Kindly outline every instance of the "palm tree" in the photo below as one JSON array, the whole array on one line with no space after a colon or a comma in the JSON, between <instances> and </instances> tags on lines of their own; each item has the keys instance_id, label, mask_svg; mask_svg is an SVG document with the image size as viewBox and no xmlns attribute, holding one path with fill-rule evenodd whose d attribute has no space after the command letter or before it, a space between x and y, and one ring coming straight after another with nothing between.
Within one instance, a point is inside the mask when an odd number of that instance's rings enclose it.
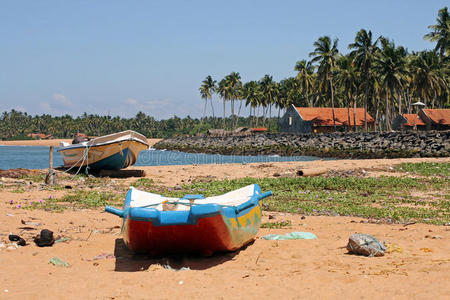
<instances>
[{"instance_id":1,"label":"palm tree","mask_svg":"<svg viewBox=\"0 0 450 300\"><path fill-rule=\"evenodd\" d=\"M434 109L436 97L447 90L448 86L445 81L444 76L441 72L441 66L439 58L435 52L428 51L424 51L411 56L410 64L410 71L412 78L413 85L418 96L424 99L426 105L432 98L431 104Z\"/></svg>"},{"instance_id":2,"label":"palm tree","mask_svg":"<svg viewBox=\"0 0 450 300\"><path fill-rule=\"evenodd\" d=\"M313 87L313 83L314 67L311 63L312 62L306 62L306 60L301 60L296 63L294 70L298 72L297 77L298 81L300 84L300 86L305 93L306 95L306 100L309 101L309 93ZM312 107L314 106L313 99L312 97L311 100L310 106Z\"/></svg>"},{"instance_id":3,"label":"palm tree","mask_svg":"<svg viewBox=\"0 0 450 300\"><path fill-rule=\"evenodd\" d=\"M372 63L375 57L376 53L378 49L377 45L379 38L372 42L372 33L369 29L368 33L365 29L361 29L356 35L354 43L352 43L347 47L350 49L354 49L350 54L354 62L361 72L364 73L365 81L364 107L365 111L365 130L368 130L367 126L368 94L369 83L371 74L370 73Z\"/></svg>"},{"instance_id":4,"label":"palm tree","mask_svg":"<svg viewBox=\"0 0 450 300\"><path fill-rule=\"evenodd\" d=\"M356 69L352 61L352 57L348 56L341 56L337 61L336 85L341 87L342 92L343 90L343 95L346 100L348 117L348 130L349 132L351 127L350 108L350 99L352 99L357 89L357 76Z\"/></svg>"},{"instance_id":5,"label":"palm tree","mask_svg":"<svg viewBox=\"0 0 450 300\"><path fill-rule=\"evenodd\" d=\"M406 73L406 59L407 51L402 47L396 47L394 43L383 37L380 38L382 47L375 61L374 67L378 74L385 96L385 109L386 129L391 130L390 121L390 113L389 96L393 98L398 94L403 87L402 83L403 77ZM399 98L399 108L401 104L400 97Z\"/></svg>"},{"instance_id":6,"label":"palm tree","mask_svg":"<svg viewBox=\"0 0 450 300\"><path fill-rule=\"evenodd\" d=\"M225 106L226 101L231 99L232 96L231 95L230 85L228 83L226 77L219 82L217 90L218 93L223 100L223 129L225 129L225 124L226 108L226 104Z\"/></svg>"},{"instance_id":7,"label":"palm tree","mask_svg":"<svg viewBox=\"0 0 450 300\"><path fill-rule=\"evenodd\" d=\"M226 86L226 88L228 91L228 100L231 100L232 123L232 125L233 130L235 126L234 101L240 99L241 99L240 93L242 86L241 78L239 73L237 72L232 72L224 78ZM240 114L240 109L239 112Z\"/></svg>"},{"instance_id":8,"label":"palm tree","mask_svg":"<svg viewBox=\"0 0 450 300\"><path fill-rule=\"evenodd\" d=\"M432 42L436 42L435 51L439 51L440 58L442 62L444 54L450 51L450 18L448 10L449 8L445 7L439 10L437 20L436 18L437 24L428 26L432 31L424 36L424 39L430 40Z\"/></svg>"},{"instance_id":9,"label":"palm tree","mask_svg":"<svg viewBox=\"0 0 450 300\"><path fill-rule=\"evenodd\" d=\"M272 76L271 76L267 74L260 80L260 86L263 96L262 98L264 99L263 104L264 106L268 105L269 107L269 130L270 132L271 112L271 108L277 93L277 83L273 81ZM266 113L264 116L264 125L265 123Z\"/></svg>"},{"instance_id":10,"label":"palm tree","mask_svg":"<svg viewBox=\"0 0 450 300\"><path fill-rule=\"evenodd\" d=\"M333 72L335 67L335 63L337 58L339 54L337 47L338 43L338 39L334 39L332 44L329 36L320 37L314 44L315 50L308 55L312 58L311 62L314 63L316 62L319 63L318 70L318 75L324 82L329 80L331 95L331 100L334 130L336 131L336 124L334 106L334 97L333 76Z\"/></svg>"},{"instance_id":11,"label":"palm tree","mask_svg":"<svg viewBox=\"0 0 450 300\"><path fill-rule=\"evenodd\" d=\"M213 118L214 120L214 109L212 101L212 96L213 94L216 90L216 81L212 79L213 78L209 75L202 81L202 85L199 89L201 97L205 100L205 105L203 114L203 118L205 117L207 104L208 99L210 99L211 106Z\"/></svg>"},{"instance_id":12,"label":"palm tree","mask_svg":"<svg viewBox=\"0 0 450 300\"><path fill-rule=\"evenodd\" d=\"M253 109L255 117L256 117L256 108L259 104L261 94L258 83L255 81L251 81L244 84L241 91L242 99L246 100L245 106L251 105L250 106L250 118L251 120L252 113L252 109ZM251 121L251 126L253 126L253 121Z\"/></svg>"}]
</instances>

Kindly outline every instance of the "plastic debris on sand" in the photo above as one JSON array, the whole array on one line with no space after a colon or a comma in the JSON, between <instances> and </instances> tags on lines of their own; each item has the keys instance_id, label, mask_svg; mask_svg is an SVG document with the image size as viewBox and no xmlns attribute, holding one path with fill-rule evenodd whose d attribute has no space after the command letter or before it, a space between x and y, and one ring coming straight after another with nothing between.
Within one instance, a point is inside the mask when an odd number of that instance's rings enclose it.
<instances>
[{"instance_id":1,"label":"plastic debris on sand","mask_svg":"<svg viewBox=\"0 0 450 300\"><path fill-rule=\"evenodd\" d=\"M269 234L262 237L261 238L261 239L270 240L291 240L310 239L317 239L317 237L315 234L308 232L293 232L286 234L282 235L278 234Z\"/></svg>"}]
</instances>

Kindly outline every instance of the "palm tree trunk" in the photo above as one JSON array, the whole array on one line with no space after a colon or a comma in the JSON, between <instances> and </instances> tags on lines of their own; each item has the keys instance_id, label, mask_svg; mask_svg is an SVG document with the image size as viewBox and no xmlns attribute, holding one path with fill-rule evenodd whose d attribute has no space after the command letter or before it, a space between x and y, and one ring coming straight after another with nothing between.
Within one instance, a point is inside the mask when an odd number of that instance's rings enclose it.
<instances>
[{"instance_id":1,"label":"palm tree trunk","mask_svg":"<svg viewBox=\"0 0 450 300\"><path fill-rule=\"evenodd\" d=\"M367 112L368 106L367 108L368 99L368 95L369 79L368 81L369 77L368 71L369 67L370 66L366 66L365 79L366 79L365 86L365 92L364 109L365 110L364 117L364 124L366 133L368 131L367 122Z\"/></svg>"},{"instance_id":2,"label":"palm tree trunk","mask_svg":"<svg viewBox=\"0 0 450 300\"><path fill-rule=\"evenodd\" d=\"M226 112L225 98L223 101L223 128L225 131L225 110Z\"/></svg>"},{"instance_id":3,"label":"palm tree trunk","mask_svg":"<svg viewBox=\"0 0 450 300\"><path fill-rule=\"evenodd\" d=\"M356 132L356 106L357 106L356 102L356 98L354 98L354 102L353 115L353 119L354 123L353 127L353 131Z\"/></svg>"},{"instance_id":4,"label":"palm tree trunk","mask_svg":"<svg viewBox=\"0 0 450 300\"><path fill-rule=\"evenodd\" d=\"M240 100L240 103L237 117L236 126L240 124L238 124L239 122L240 114L243 100Z\"/></svg>"},{"instance_id":5,"label":"palm tree trunk","mask_svg":"<svg viewBox=\"0 0 450 300\"><path fill-rule=\"evenodd\" d=\"M210 98L210 102L212 111L212 118L213 116L212 124L214 128L215 126L215 117L214 108L212 100L212 98Z\"/></svg>"},{"instance_id":6,"label":"palm tree trunk","mask_svg":"<svg viewBox=\"0 0 450 300\"><path fill-rule=\"evenodd\" d=\"M379 106L381 95L379 95L377 96L376 111L375 125L376 127L379 123ZM381 129L380 125L379 128L380 129Z\"/></svg>"},{"instance_id":7,"label":"palm tree trunk","mask_svg":"<svg viewBox=\"0 0 450 300\"><path fill-rule=\"evenodd\" d=\"M332 112L333 122L334 130L336 133L336 122L335 118L334 103L334 99L333 82L333 78L331 74L330 79L331 96L332 108Z\"/></svg>"},{"instance_id":8,"label":"palm tree trunk","mask_svg":"<svg viewBox=\"0 0 450 300\"><path fill-rule=\"evenodd\" d=\"M213 103L211 98L210 101L212 112L213 120L215 117L214 108Z\"/></svg>"},{"instance_id":9,"label":"palm tree trunk","mask_svg":"<svg viewBox=\"0 0 450 300\"><path fill-rule=\"evenodd\" d=\"M389 105L388 96L388 92L386 92L386 98L385 96L386 105L385 110L386 131L390 131L390 126Z\"/></svg>"},{"instance_id":10,"label":"palm tree trunk","mask_svg":"<svg viewBox=\"0 0 450 300\"><path fill-rule=\"evenodd\" d=\"M201 121L201 123L202 125L206 114L207 102L207 97L205 100L205 104L203 113L203 117Z\"/></svg>"},{"instance_id":11,"label":"palm tree trunk","mask_svg":"<svg viewBox=\"0 0 450 300\"><path fill-rule=\"evenodd\" d=\"M269 104L269 119L268 130L270 133L271 121L271 112L272 104Z\"/></svg>"},{"instance_id":12,"label":"palm tree trunk","mask_svg":"<svg viewBox=\"0 0 450 300\"><path fill-rule=\"evenodd\" d=\"M255 116L256 120L256 127L258 127L259 121L260 109L260 105L257 106L257 111Z\"/></svg>"},{"instance_id":13,"label":"palm tree trunk","mask_svg":"<svg viewBox=\"0 0 450 300\"><path fill-rule=\"evenodd\" d=\"M231 102L231 110L232 116L231 121L232 131L234 128L234 99L232 99Z\"/></svg>"},{"instance_id":14,"label":"palm tree trunk","mask_svg":"<svg viewBox=\"0 0 450 300\"><path fill-rule=\"evenodd\" d=\"M263 127L265 127L265 125L267 113L268 108L263 106Z\"/></svg>"},{"instance_id":15,"label":"palm tree trunk","mask_svg":"<svg viewBox=\"0 0 450 300\"><path fill-rule=\"evenodd\" d=\"M348 122L347 131L349 132L351 129L351 125L350 110L350 97L347 96L347 108L348 118Z\"/></svg>"}]
</instances>

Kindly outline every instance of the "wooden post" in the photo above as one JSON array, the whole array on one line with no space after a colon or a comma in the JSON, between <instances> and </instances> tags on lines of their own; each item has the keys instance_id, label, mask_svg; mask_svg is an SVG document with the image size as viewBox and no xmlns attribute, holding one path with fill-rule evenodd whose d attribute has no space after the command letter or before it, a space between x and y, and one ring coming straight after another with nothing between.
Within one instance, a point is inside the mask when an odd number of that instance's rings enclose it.
<instances>
[{"instance_id":1,"label":"wooden post","mask_svg":"<svg viewBox=\"0 0 450 300\"><path fill-rule=\"evenodd\" d=\"M54 147L50 145L49 150L49 168L48 173L45 179L45 183L48 185L53 185L54 183L54 177L55 173L53 169L53 151Z\"/></svg>"}]
</instances>

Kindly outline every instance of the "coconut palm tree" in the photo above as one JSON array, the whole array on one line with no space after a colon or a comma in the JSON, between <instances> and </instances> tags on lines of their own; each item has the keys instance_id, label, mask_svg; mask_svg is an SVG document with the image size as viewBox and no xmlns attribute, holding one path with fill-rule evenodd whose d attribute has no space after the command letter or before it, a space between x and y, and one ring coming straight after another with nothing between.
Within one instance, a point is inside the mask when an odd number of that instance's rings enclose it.
<instances>
[{"instance_id":1,"label":"coconut palm tree","mask_svg":"<svg viewBox=\"0 0 450 300\"><path fill-rule=\"evenodd\" d=\"M435 51L439 53L441 62L445 54L449 55L450 47L450 18L448 10L449 8L445 7L439 10L437 20L436 18L437 24L428 26L432 31L424 36L424 39L430 40L432 42L436 42Z\"/></svg>"},{"instance_id":2,"label":"coconut palm tree","mask_svg":"<svg viewBox=\"0 0 450 300\"><path fill-rule=\"evenodd\" d=\"M234 129L236 124L235 123L234 105L234 101L237 100L241 99L240 93L242 86L241 78L239 73L237 72L232 72L224 78L226 86L226 88L228 91L228 100L231 100L232 125L233 130Z\"/></svg>"},{"instance_id":3,"label":"coconut palm tree","mask_svg":"<svg viewBox=\"0 0 450 300\"><path fill-rule=\"evenodd\" d=\"M333 121L334 130L336 131L336 124L334 106L334 95L333 78L333 74L335 67L335 62L339 55L339 52L337 48L338 44L338 39L334 39L332 42L329 36L321 36L314 44L315 50L308 55L312 58L311 63L318 63L318 77L324 81L324 82L328 81L330 86Z\"/></svg>"},{"instance_id":4,"label":"coconut palm tree","mask_svg":"<svg viewBox=\"0 0 450 300\"><path fill-rule=\"evenodd\" d=\"M263 104L264 106L268 106L269 112L269 132L270 130L271 112L271 108L275 98L277 94L277 83L273 81L272 76L271 76L267 74L260 80L260 85L261 91L263 95ZM263 124L265 124L266 115L265 113L263 121L264 119Z\"/></svg>"},{"instance_id":5,"label":"coconut palm tree","mask_svg":"<svg viewBox=\"0 0 450 300\"><path fill-rule=\"evenodd\" d=\"M400 92L403 87L402 80L403 82L403 77L406 73L406 61L407 51L402 47L396 47L395 43L383 37L380 38L381 44L381 49L375 60L374 67L381 83L381 87L383 88L385 97L385 111L386 129L391 130L390 119L391 114L390 112L389 97L394 98L397 94L399 101L399 108L401 104L400 99Z\"/></svg>"},{"instance_id":6,"label":"coconut palm tree","mask_svg":"<svg viewBox=\"0 0 450 300\"><path fill-rule=\"evenodd\" d=\"M424 51L417 54L413 54L409 63L413 85L418 96L424 100L425 104L429 103L432 98L431 104L434 109L435 99L449 88L445 81L441 68L440 60L435 52L428 51Z\"/></svg>"},{"instance_id":7,"label":"coconut palm tree","mask_svg":"<svg viewBox=\"0 0 450 300\"><path fill-rule=\"evenodd\" d=\"M245 106L249 106L250 104L250 112L251 126L253 127L252 113L252 109L255 117L256 117L256 108L259 104L261 94L258 83L255 81L251 81L246 83L245 83L242 88L241 94L242 98L246 100L245 105Z\"/></svg>"},{"instance_id":8,"label":"coconut palm tree","mask_svg":"<svg viewBox=\"0 0 450 300\"><path fill-rule=\"evenodd\" d=\"M313 86L314 66L310 63L312 62L306 62L306 60L301 60L296 63L294 70L298 72L297 77L299 83L302 90L306 95L306 100L309 101L309 94ZM312 107L314 106L313 99L315 98L311 98L310 106Z\"/></svg>"},{"instance_id":9,"label":"coconut palm tree","mask_svg":"<svg viewBox=\"0 0 450 300\"><path fill-rule=\"evenodd\" d=\"M354 49L350 54L355 64L359 68L360 72L364 74L365 82L364 104L365 114L365 130L368 131L367 124L368 97L369 83L371 74L370 72L372 64L375 58L376 53L378 49L377 45L379 38L372 42L372 33L369 29L368 33L365 29L361 29L356 35L354 43L349 44L348 49Z\"/></svg>"},{"instance_id":10,"label":"coconut palm tree","mask_svg":"<svg viewBox=\"0 0 450 300\"><path fill-rule=\"evenodd\" d=\"M351 127L350 106L350 100L356 92L357 88L357 71L353 62L353 58L349 56L342 56L336 61L337 65L336 80L336 85L341 87L343 95L346 100L347 111L348 115L348 130L349 132Z\"/></svg>"},{"instance_id":11,"label":"coconut palm tree","mask_svg":"<svg viewBox=\"0 0 450 300\"><path fill-rule=\"evenodd\" d=\"M214 109L212 101L212 96L213 94L216 90L216 81L212 79L212 78L209 74L202 82L202 84L199 90L201 96L205 101L205 105L203 114L203 118L205 118L206 110L208 99L210 100L213 118L214 120Z\"/></svg>"},{"instance_id":12,"label":"coconut palm tree","mask_svg":"<svg viewBox=\"0 0 450 300\"><path fill-rule=\"evenodd\" d=\"M226 101L230 100L232 96L231 87L228 82L226 77L220 81L218 85L217 91L220 97L222 98L223 102L223 129L225 129L225 125L226 107Z\"/></svg>"}]
</instances>

